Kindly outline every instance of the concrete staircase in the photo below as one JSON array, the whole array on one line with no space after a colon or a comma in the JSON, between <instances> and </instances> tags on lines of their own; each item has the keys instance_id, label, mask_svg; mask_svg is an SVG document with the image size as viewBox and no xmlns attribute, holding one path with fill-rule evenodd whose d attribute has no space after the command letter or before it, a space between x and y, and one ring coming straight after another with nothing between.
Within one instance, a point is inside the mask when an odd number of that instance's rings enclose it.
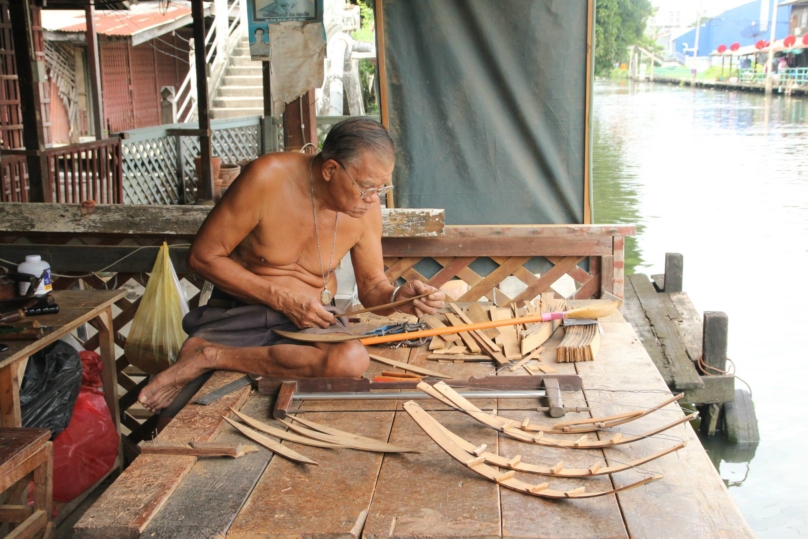
<instances>
[{"instance_id":1,"label":"concrete staircase","mask_svg":"<svg viewBox=\"0 0 808 539\"><path fill-rule=\"evenodd\" d=\"M248 39L244 37L233 51L229 64L218 90L212 101L211 112L211 119L220 119L263 115L263 105L262 68L261 63L250 59Z\"/></svg>"}]
</instances>

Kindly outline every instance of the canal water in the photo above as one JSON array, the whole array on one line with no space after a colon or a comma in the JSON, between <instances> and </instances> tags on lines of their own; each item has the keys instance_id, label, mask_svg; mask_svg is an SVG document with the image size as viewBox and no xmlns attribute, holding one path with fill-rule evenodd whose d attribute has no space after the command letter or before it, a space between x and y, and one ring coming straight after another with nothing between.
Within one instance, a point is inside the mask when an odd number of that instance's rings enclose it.
<instances>
[{"instance_id":1,"label":"canal water","mask_svg":"<svg viewBox=\"0 0 808 539\"><path fill-rule=\"evenodd\" d=\"M808 449L808 171L808 99L774 96L767 101L763 95L688 88L661 84L598 81L594 88L594 203L596 223L636 223L638 236L628 239L626 257L627 273L664 273L665 252L684 254L684 288L699 311L725 311L729 317L729 354L738 376L751 386L762 440L754 451L736 451L719 442L707 444L712 459L746 519L761 539L808 536L808 495L805 466Z\"/></svg>"}]
</instances>

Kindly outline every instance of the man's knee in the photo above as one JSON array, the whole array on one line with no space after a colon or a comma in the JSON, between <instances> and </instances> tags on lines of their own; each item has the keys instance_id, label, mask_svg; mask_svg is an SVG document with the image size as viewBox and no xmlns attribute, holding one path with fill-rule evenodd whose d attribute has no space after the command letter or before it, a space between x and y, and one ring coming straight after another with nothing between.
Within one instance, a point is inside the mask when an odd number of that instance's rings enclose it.
<instances>
[{"instance_id":1,"label":"man's knee","mask_svg":"<svg viewBox=\"0 0 808 539\"><path fill-rule=\"evenodd\" d=\"M328 353L327 366L328 376L357 378L362 376L368 368L370 359L367 351L363 345L357 342L346 342L334 346Z\"/></svg>"}]
</instances>

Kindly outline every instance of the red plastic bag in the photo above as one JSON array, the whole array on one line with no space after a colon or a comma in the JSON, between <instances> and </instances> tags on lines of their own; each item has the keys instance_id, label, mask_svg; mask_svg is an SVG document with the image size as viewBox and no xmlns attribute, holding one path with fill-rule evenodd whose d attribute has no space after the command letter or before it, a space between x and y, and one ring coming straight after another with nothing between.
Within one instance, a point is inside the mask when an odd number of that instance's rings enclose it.
<instances>
[{"instance_id":1,"label":"red plastic bag","mask_svg":"<svg viewBox=\"0 0 808 539\"><path fill-rule=\"evenodd\" d=\"M54 459L53 480L53 496L56 501L68 502L72 500L96 482L112 468L118 455L119 437L102 392L97 388L101 385L101 373L103 366L100 356L94 352L80 352L83 368L82 385L69 426L55 438L53 444Z\"/></svg>"}]
</instances>

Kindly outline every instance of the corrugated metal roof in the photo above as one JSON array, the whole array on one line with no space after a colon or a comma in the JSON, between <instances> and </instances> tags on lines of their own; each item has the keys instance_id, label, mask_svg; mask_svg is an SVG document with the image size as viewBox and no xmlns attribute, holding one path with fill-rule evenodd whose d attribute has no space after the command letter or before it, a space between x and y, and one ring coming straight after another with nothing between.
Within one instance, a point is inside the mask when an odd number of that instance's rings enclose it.
<instances>
[{"instance_id":1,"label":"corrugated metal roof","mask_svg":"<svg viewBox=\"0 0 808 539\"><path fill-rule=\"evenodd\" d=\"M181 0L172 0L167 7L161 2L145 2L133 5L129 10L96 10L95 15L96 30L98 34L109 36L134 36L140 33L174 23L186 18L191 22L191 7L190 2ZM51 10L43 9L42 14L42 22L45 30L55 32L86 32L85 11L59 10Z\"/></svg>"}]
</instances>

